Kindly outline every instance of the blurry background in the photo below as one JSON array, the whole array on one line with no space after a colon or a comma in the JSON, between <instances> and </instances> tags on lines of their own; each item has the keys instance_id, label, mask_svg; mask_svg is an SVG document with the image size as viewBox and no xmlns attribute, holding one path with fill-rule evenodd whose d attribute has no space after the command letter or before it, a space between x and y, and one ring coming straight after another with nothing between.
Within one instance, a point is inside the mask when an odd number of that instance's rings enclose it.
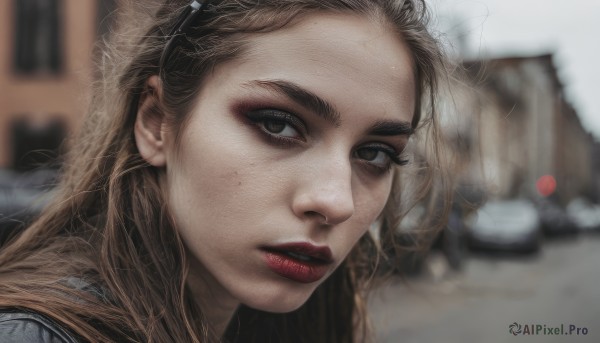
<instances>
[{"instance_id":1,"label":"blurry background","mask_svg":"<svg viewBox=\"0 0 600 343\"><path fill-rule=\"evenodd\" d=\"M529 0L429 0L434 16L433 26L456 64L442 106L445 146L458 162L454 173L457 179L456 198L447 228L442 231L430 253L404 256L390 268L405 276L394 280L373 297L371 305L380 342L511 342L518 339L529 342L600 342L600 243L600 176L600 101L600 70L596 61L600 48L595 34L600 31L600 2L587 0L557 1ZM50 190L57 165L52 163L69 144L66 139L77 130L84 114L88 88L93 79L92 51L96 41L110 32L111 20L105 16L118 8L119 0L0 0L0 239L39 212L45 200L38 195ZM579 335L550 336L541 334L520 337L530 324L579 329ZM410 217L397 231L401 239L410 227Z\"/></svg>"},{"instance_id":2,"label":"blurry background","mask_svg":"<svg viewBox=\"0 0 600 343\"><path fill-rule=\"evenodd\" d=\"M67 138L77 130L83 118L89 86L93 79L93 66L91 56L95 42L109 32L111 21L105 17L117 7L117 0L0 0L0 243L12 232L20 228L44 207L49 198L58 167L57 157L69 146Z\"/></svg>"},{"instance_id":3,"label":"blurry background","mask_svg":"<svg viewBox=\"0 0 600 343\"><path fill-rule=\"evenodd\" d=\"M600 186L600 101L600 68L597 62L600 50L596 35L600 30L600 2L583 0L567 1L519 0L428 0L434 14L433 27L439 31L448 53L458 66L453 73L443 109L443 127L446 146L459 162L455 171L457 185L453 207L447 226L436 241L432 251L426 254L409 253L399 259L401 277L394 279L370 300L380 342L600 342L600 209L598 205ZM408 234L409 222L397 229L401 242Z\"/></svg>"},{"instance_id":4,"label":"blurry background","mask_svg":"<svg viewBox=\"0 0 600 343\"><path fill-rule=\"evenodd\" d=\"M51 153L56 151L66 134L77 129L85 109L86 90L92 79L92 61L90 57L94 43L102 35L108 32L110 20L103 20L107 13L115 9L117 1L105 0L0 0L0 7L0 109L0 166L23 170L33 157L27 157L29 151L44 149Z\"/></svg>"}]
</instances>

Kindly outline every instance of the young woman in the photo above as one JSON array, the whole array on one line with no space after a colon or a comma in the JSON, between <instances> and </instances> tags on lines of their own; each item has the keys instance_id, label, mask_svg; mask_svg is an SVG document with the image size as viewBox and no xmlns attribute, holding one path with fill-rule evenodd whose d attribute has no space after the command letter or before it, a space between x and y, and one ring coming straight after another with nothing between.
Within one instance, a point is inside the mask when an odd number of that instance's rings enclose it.
<instances>
[{"instance_id":1,"label":"young woman","mask_svg":"<svg viewBox=\"0 0 600 343\"><path fill-rule=\"evenodd\" d=\"M364 342L368 337L364 296L372 274L376 245L367 230L376 222L383 223L381 245L386 245L395 223L392 215L401 212L402 189L414 196L429 188L433 166L411 160L421 169L410 178L401 178L410 136L428 137L427 150L436 151L434 107L436 80L444 64L436 42L427 31L424 2L415 0L230 0L209 2L183 0L165 2L155 12L146 0L121 16L114 39L101 54L102 78L94 90L92 104L79 140L73 145L55 201L34 224L0 251L0 336L3 341L27 340L33 333L39 341L194 342Z\"/></svg>"}]
</instances>

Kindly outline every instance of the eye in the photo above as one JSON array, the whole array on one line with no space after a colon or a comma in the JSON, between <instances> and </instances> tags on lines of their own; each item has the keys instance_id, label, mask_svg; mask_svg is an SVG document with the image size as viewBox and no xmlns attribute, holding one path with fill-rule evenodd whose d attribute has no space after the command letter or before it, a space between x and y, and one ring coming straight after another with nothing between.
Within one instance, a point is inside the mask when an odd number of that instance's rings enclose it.
<instances>
[{"instance_id":1,"label":"eye","mask_svg":"<svg viewBox=\"0 0 600 343\"><path fill-rule=\"evenodd\" d=\"M279 120L265 118L261 124L264 129L270 133L279 135L281 136L293 138L298 136L299 134L296 129L289 124L283 121Z\"/></svg>"},{"instance_id":2,"label":"eye","mask_svg":"<svg viewBox=\"0 0 600 343\"><path fill-rule=\"evenodd\" d=\"M392 147L386 144L372 144L356 149L353 156L366 164L377 169L377 171L386 171L390 169L393 163L399 165L404 165L409 161L403 160L399 157L399 153Z\"/></svg>"},{"instance_id":3,"label":"eye","mask_svg":"<svg viewBox=\"0 0 600 343\"><path fill-rule=\"evenodd\" d=\"M306 127L304 123L296 116L290 113L284 111L273 109L262 109L260 110L254 110L246 113L247 118L266 135L269 139L274 140L279 143L292 143L300 141L305 141Z\"/></svg>"},{"instance_id":4,"label":"eye","mask_svg":"<svg viewBox=\"0 0 600 343\"><path fill-rule=\"evenodd\" d=\"M357 150L356 155L360 158L371 163L378 164L384 164L389 162L390 158L388 154L380 150L373 149L367 148L364 148Z\"/></svg>"}]
</instances>

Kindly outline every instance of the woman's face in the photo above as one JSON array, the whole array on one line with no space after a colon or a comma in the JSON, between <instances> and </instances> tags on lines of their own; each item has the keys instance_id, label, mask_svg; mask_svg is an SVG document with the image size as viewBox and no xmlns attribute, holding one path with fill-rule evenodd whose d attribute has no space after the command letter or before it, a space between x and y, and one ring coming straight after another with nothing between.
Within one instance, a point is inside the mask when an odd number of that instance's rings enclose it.
<instances>
[{"instance_id":1,"label":"woman's face","mask_svg":"<svg viewBox=\"0 0 600 343\"><path fill-rule=\"evenodd\" d=\"M237 59L220 64L204 83L178 147L168 138L166 154L166 184L170 208L188 251L191 262L190 283L203 282L206 296L225 296L254 308L276 312L291 311L303 304L319 284L325 280L343 260L382 210L389 196L392 182L391 168L402 160L401 154L409 137L415 101L415 82L409 50L396 33L376 21L352 15L323 14L309 16L292 26L270 33L253 35L249 40L249 51Z\"/></svg>"}]
</instances>

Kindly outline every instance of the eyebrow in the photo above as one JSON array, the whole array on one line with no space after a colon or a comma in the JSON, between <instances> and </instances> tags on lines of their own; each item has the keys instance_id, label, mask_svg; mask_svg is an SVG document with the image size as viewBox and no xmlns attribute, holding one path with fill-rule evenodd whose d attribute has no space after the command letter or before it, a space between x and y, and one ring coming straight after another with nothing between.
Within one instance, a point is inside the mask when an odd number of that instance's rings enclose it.
<instances>
[{"instance_id":1,"label":"eyebrow","mask_svg":"<svg viewBox=\"0 0 600 343\"><path fill-rule=\"evenodd\" d=\"M341 126L341 116L334 106L322 98L292 82L281 80L255 80L247 83L244 85L257 86L271 90L284 95L299 105L315 113L322 118L336 127Z\"/></svg>"},{"instance_id":2,"label":"eyebrow","mask_svg":"<svg viewBox=\"0 0 600 343\"><path fill-rule=\"evenodd\" d=\"M334 106L322 98L292 82L274 79L275 80L255 80L245 83L246 86L258 86L278 93L283 94L299 105L316 114L336 127L341 126L341 116ZM369 135L380 136L409 136L414 133L414 129L409 121L380 120L373 124L367 131Z\"/></svg>"},{"instance_id":3,"label":"eyebrow","mask_svg":"<svg viewBox=\"0 0 600 343\"><path fill-rule=\"evenodd\" d=\"M384 136L396 136L400 135L409 136L413 134L415 130L409 122L403 121L381 120L372 125L367 131L369 135Z\"/></svg>"}]
</instances>

